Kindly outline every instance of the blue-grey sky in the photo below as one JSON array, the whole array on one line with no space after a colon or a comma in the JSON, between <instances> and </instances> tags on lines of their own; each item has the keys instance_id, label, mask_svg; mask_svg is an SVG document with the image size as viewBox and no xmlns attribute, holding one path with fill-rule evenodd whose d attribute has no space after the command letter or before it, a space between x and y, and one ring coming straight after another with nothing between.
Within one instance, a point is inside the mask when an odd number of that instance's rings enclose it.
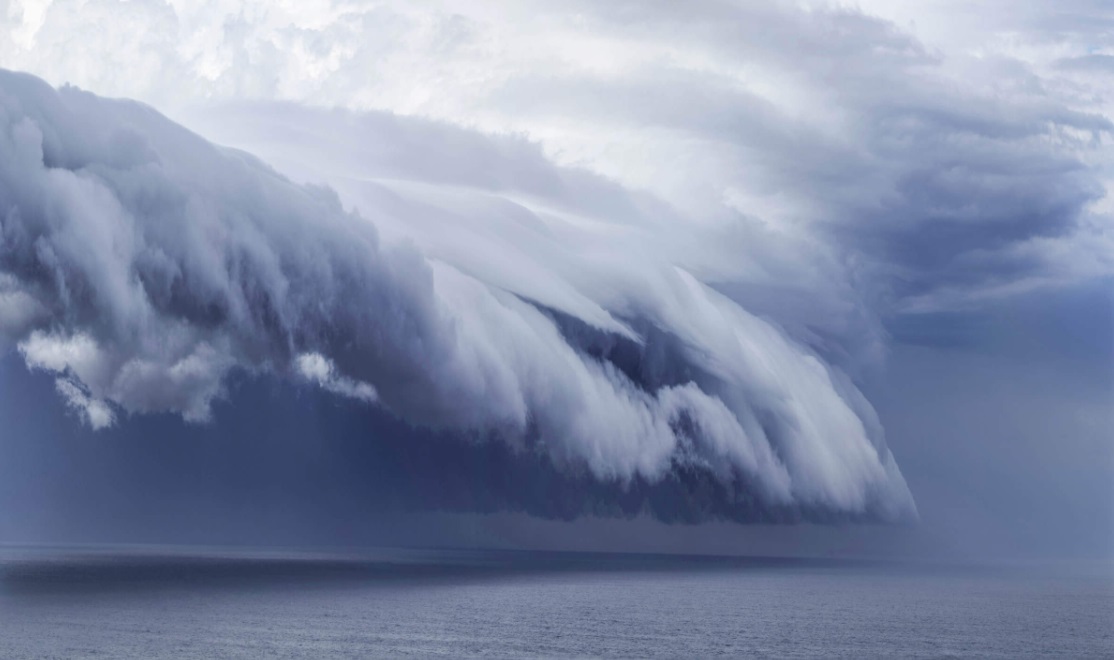
<instances>
[{"instance_id":1,"label":"blue-grey sky","mask_svg":"<svg viewBox=\"0 0 1114 660\"><path fill-rule=\"evenodd\" d=\"M1114 308L1112 11L1101 2L884 2L340 3L6 2L0 8L0 168L0 334L5 497L0 529L11 538L172 538L171 528L238 542L366 541L377 520L398 539L490 538L505 542L628 547L705 550L1110 556L1114 523Z\"/></svg>"}]
</instances>

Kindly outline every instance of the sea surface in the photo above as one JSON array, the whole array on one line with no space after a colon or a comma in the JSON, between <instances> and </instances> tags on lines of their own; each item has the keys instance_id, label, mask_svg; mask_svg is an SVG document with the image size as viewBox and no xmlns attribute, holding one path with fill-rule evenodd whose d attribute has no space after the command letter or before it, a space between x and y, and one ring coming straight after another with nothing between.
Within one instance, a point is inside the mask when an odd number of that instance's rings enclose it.
<instances>
[{"instance_id":1,"label":"sea surface","mask_svg":"<svg viewBox=\"0 0 1114 660\"><path fill-rule=\"evenodd\" d=\"M541 657L1004 658L1114 658L1114 576L1104 568L1027 567L981 568L842 561L487 551L382 551L341 556L333 555L151 550L105 551L24 549L0 552L0 658L134 658Z\"/></svg>"}]
</instances>

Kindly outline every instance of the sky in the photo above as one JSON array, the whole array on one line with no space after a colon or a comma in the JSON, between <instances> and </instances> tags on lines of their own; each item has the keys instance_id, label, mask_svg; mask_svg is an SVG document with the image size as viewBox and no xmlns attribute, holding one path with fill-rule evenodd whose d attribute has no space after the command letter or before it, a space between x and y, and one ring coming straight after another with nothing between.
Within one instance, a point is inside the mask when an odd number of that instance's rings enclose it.
<instances>
[{"instance_id":1,"label":"sky","mask_svg":"<svg viewBox=\"0 0 1114 660\"><path fill-rule=\"evenodd\" d=\"M0 509L0 541L386 545L391 543L701 552L991 558L1114 557L1114 12L1103 2L519 2L0 2Z\"/></svg>"}]
</instances>

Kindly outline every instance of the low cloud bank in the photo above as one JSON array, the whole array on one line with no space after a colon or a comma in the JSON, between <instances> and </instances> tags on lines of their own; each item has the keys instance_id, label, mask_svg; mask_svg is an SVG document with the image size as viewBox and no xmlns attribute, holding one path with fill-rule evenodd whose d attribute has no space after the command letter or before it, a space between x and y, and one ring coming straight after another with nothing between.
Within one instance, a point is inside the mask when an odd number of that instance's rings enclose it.
<instances>
[{"instance_id":1,"label":"low cloud bank","mask_svg":"<svg viewBox=\"0 0 1114 660\"><path fill-rule=\"evenodd\" d=\"M654 226L668 223L669 207L585 173L548 166L538 153L539 171L559 177L524 199L509 194L462 194L454 183L353 183L360 211L346 209L332 189L293 183L247 153L217 147L137 103L102 99L74 88L56 90L28 75L0 72L0 271L0 336L32 368L56 374L58 392L96 428L136 413L170 412L205 423L231 374L239 372L309 383L463 442L501 443L517 456L540 457L564 476L576 475L617 498L646 484L682 483L678 493L699 491L726 504L702 509L720 515L743 500L752 512L736 519L909 519L916 508L870 406L841 372L773 323L750 313L701 278L701 272L654 242ZM435 241L405 227L446 227L446 212L466 231ZM717 235L711 231L689 242L714 248ZM598 201L570 208L574 199Z\"/></svg>"}]
</instances>

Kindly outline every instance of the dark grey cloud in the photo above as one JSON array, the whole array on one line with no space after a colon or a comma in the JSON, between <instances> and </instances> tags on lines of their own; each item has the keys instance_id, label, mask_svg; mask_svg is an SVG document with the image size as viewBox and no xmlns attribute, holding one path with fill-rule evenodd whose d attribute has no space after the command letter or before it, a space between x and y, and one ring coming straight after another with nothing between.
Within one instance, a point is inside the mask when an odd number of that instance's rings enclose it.
<instances>
[{"instance_id":1,"label":"dark grey cloud","mask_svg":"<svg viewBox=\"0 0 1114 660\"><path fill-rule=\"evenodd\" d=\"M649 518L669 523L687 523L717 519L744 523L841 522L871 520L859 514L764 504L745 481L724 483L711 472L679 464L661 479L601 480L584 469L559 469L540 447L519 451L505 443L466 441L455 435L411 426L386 411L273 379L231 378L228 399L215 404L214 421L201 427L171 415L145 415L97 432L68 419L47 375L27 372L13 360L5 361L2 383L16 392L4 400L0 415L9 431L0 443L3 450L0 531L8 538L59 542L129 540L137 542L279 544L295 545L383 543L378 522L393 517L432 512L487 515L515 513L553 520ZM443 542L461 542L450 535Z\"/></svg>"}]
</instances>

